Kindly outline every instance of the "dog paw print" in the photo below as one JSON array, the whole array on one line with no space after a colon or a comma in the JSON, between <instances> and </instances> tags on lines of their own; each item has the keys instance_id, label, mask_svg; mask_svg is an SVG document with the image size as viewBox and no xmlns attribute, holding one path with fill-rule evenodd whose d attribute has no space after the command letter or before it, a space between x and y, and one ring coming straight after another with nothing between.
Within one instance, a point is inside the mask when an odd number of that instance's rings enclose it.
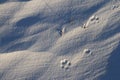
<instances>
[{"instance_id":1,"label":"dog paw print","mask_svg":"<svg viewBox=\"0 0 120 80\"><path fill-rule=\"evenodd\" d=\"M95 15L94 15L92 16L91 16L88 20L83 26L83 28L87 28L90 24L95 23L99 23L99 17Z\"/></svg>"},{"instance_id":2,"label":"dog paw print","mask_svg":"<svg viewBox=\"0 0 120 80\"><path fill-rule=\"evenodd\" d=\"M98 23L99 21L99 17L95 15L94 15L90 17L90 21L94 21Z\"/></svg>"},{"instance_id":3,"label":"dog paw print","mask_svg":"<svg viewBox=\"0 0 120 80\"><path fill-rule=\"evenodd\" d=\"M61 68L65 69L69 69L70 65L71 67L71 62L69 60L65 59L61 60L60 64L61 62Z\"/></svg>"},{"instance_id":4,"label":"dog paw print","mask_svg":"<svg viewBox=\"0 0 120 80\"><path fill-rule=\"evenodd\" d=\"M83 53L84 52L86 54L92 54L91 50L89 49L84 49Z\"/></svg>"},{"instance_id":5,"label":"dog paw print","mask_svg":"<svg viewBox=\"0 0 120 80\"><path fill-rule=\"evenodd\" d=\"M119 7L119 5L112 5L112 10L113 10Z\"/></svg>"}]
</instances>

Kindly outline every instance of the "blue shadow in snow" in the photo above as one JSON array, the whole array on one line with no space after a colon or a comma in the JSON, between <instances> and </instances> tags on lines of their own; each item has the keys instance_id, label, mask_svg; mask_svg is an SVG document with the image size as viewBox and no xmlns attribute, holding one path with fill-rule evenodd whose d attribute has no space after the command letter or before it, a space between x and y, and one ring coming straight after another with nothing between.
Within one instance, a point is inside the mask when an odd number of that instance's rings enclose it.
<instances>
[{"instance_id":1,"label":"blue shadow in snow","mask_svg":"<svg viewBox=\"0 0 120 80\"><path fill-rule=\"evenodd\" d=\"M24 37L24 34L28 27L29 27L42 20L42 18L41 17L37 15L38 16L33 16L22 19L15 24L13 29L8 31L12 31L10 32L1 38L0 48L4 48L4 46L8 45L8 44L17 40L19 40L19 39ZM13 48L16 49L18 48L20 51L20 46L22 50L23 48L22 47L23 45L26 50L29 46L30 48L30 45L32 45L32 43L35 43L33 42L30 42L31 44L28 43L27 42L22 44L17 44L13 46L8 47L8 49L2 49L0 52L2 53L7 51L8 52L11 50L9 49L11 48L12 51L14 51Z\"/></svg>"},{"instance_id":2,"label":"blue shadow in snow","mask_svg":"<svg viewBox=\"0 0 120 80\"><path fill-rule=\"evenodd\" d=\"M96 41L104 40L109 38L115 35L120 32L120 29L119 24L120 26L119 21L115 22L114 24L110 25L109 24L105 26L109 26L104 28L103 27L103 31L102 29L103 33L99 35L98 36L95 40ZM109 28L109 29L108 30L108 28Z\"/></svg>"},{"instance_id":3,"label":"blue shadow in snow","mask_svg":"<svg viewBox=\"0 0 120 80\"><path fill-rule=\"evenodd\" d=\"M2 4L8 2L15 2L20 1L18 2L23 2L32 1L30 0L19 0L13 1L15 0L11 1L5 0L0 0L0 4Z\"/></svg>"},{"instance_id":4,"label":"blue shadow in snow","mask_svg":"<svg viewBox=\"0 0 120 80\"><path fill-rule=\"evenodd\" d=\"M0 4L7 2L7 0L0 0Z\"/></svg>"},{"instance_id":5,"label":"blue shadow in snow","mask_svg":"<svg viewBox=\"0 0 120 80\"><path fill-rule=\"evenodd\" d=\"M17 0L20 1L32 1L30 0Z\"/></svg>"},{"instance_id":6,"label":"blue shadow in snow","mask_svg":"<svg viewBox=\"0 0 120 80\"><path fill-rule=\"evenodd\" d=\"M107 73L106 71L105 75L101 76L100 79L101 80L120 80L120 42L116 49L112 52L111 56L108 61L107 69Z\"/></svg>"},{"instance_id":7,"label":"blue shadow in snow","mask_svg":"<svg viewBox=\"0 0 120 80\"><path fill-rule=\"evenodd\" d=\"M16 23L15 27L20 27L25 29L26 28L35 24L35 23L39 22L45 18L39 16L39 15L36 16L32 16L22 19Z\"/></svg>"}]
</instances>

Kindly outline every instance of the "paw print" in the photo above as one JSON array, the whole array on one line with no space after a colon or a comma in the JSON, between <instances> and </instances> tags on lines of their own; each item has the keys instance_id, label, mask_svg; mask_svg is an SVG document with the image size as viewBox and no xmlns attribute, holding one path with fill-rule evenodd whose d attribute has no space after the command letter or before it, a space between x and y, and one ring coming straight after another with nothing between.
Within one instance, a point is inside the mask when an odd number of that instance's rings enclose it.
<instances>
[{"instance_id":1,"label":"paw print","mask_svg":"<svg viewBox=\"0 0 120 80\"><path fill-rule=\"evenodd\" d=\"M89 49L84 49L83 53L88 54L92 54L91 50Z\"/></svg>"},{"instance_id":2,"label":"paw print","mask_svg":"<svg viewBox=\"0 0 120 80\"><path fill-rule=\"evenodd\" d=\"M90 21L93 21L98 22L99 21L99 17L95 15L94 15L90 17Z\"/></svg>"},{"instance_id":3,"label":"paw print","mask_svg":"<svg viewBox=\"0 0 120 80\"><path fill-rule=\"evenodd\" d=\"M89 49L84 49L84 51L83 52L87 54L90 54L91 52L91 50Z\"/></svg>"},{"instance_id":4,"label":"paw print","mask_svg":"<svg viewBox=\"0 0 120 80\"><path fill-rule=\"evenodd\" d=\"M94 23L99 23L99 17L95 15L94 15L90 17L86 23L81 27L86 28L91 24Z\"/></svg>"},{"instance_id":5,"label":"paw print","mask_svg":"<svg viewBox=\"0 0 120 80\"><path fill-rule=\"evenodd\" d=\"M113 10L119 7L118 5L113 5L112 7L112 11Z\"/></svg>"},{"instance_id":6,"label":"paw print","mask_svg":"<svg viewBox=\"0 0 120 80\"><path fill-rule=\"evenodd\" d=\"M65 34L66 28L64 27L60 29L58 29L59 34L62 36Z\"/></svg>"},{"instance_id":7,"label":"paw print","mask_svg":"<svg viewBox=\"0 0 120 80\"><path fill-rule=\"evenodd\" d=\"M69 69L70 65L71 67L71 62L66 59L62 59L64 60L61 60L60 64L61 62L61 68L65 69Z\"/></svg>"}]
</instances>

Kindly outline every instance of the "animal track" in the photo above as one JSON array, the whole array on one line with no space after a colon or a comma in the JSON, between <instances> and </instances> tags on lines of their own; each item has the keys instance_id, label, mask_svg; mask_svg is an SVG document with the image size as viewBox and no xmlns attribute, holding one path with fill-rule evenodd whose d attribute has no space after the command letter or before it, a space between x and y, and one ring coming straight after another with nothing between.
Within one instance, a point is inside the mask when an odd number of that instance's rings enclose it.
<instances>
[{"instance_id":1,"label":"animal track","mask_svg":"<svg viewBox=\"0 0 120 80\"><path fill-rule=\"evenodd\" d=\"M119 7L119 5L113 5L112 7L112 11L113 10Z\"/></svg>"},{"instance_id":2,"label":"animal track","mask_svg":"<svg viewBox=\"0 0 120 80\"><path fill-rule=\"evenodd\" d=\"M94 15L90 17L90 21L94 21L96 23L97 22L98 24L99 18L99 17L95 15Z\"/></svg>"},{"instance_id":3,"label":"animal track","mask_svg":"<svg viewBox=\"0 0 120 80\"><path fill-rule=\"evenodd\" d=\"M65 32L66 28L64 27L60 29L58 29L59 34L62 36L66 33Z\"/></svg>"},{"instance_id":4,"label":"animal track","mask_svg":"<svg viewBox=\"0 0 120 80\"><path fill-rule=\"evenodd\" d=\"M94 23L99 23L99 17L95 15L94 15L92 16L91 16L88 20L83 26L83 28L87 28L91 22Z\"/></svg>"},{"instance_id":5,"label":"animal track","mask_svg":"<svg viewBox=\"0 0 120 80\"><path fill-rule=\"evenodd\" d=\"M64 60L61 60L60 64L61 62L61 68L67 69L71 66L71 62L66 59L62 59Z\"/></svg>"},{"instance_id":6,"label":"animal track","mask_svg":"<svg viewBox=\"0 0 120 80\"><path fill-rule=\"evenodd\" d=\"M84 51L83 52L87 54L91 54L91 50L89 49L84 49Z\"/></svg>"}]
</instances>

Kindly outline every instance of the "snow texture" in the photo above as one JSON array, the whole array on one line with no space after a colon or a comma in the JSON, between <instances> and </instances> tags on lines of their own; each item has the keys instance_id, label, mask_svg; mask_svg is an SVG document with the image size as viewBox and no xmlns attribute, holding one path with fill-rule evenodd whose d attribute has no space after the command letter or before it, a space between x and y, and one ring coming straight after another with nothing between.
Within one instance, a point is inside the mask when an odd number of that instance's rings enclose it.
<instances>
[{"instance_id":1,"label":"snow texture","mask_svg":"<svg viewBox=\"0 0 120 80\"><path fill-rule=\"evenodd\" d=\"M0 0L0 80L120 80L120 22L120 0Z\"/></svg>"}]
</instances>

